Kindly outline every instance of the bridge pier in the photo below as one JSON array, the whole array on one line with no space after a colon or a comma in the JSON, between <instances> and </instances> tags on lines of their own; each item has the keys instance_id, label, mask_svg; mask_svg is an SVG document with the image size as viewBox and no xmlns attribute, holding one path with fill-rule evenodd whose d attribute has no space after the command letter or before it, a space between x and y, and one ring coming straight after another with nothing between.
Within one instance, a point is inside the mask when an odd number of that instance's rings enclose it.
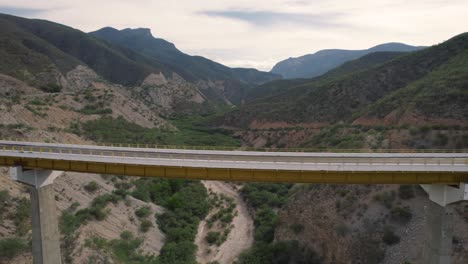
<instances>
[{"instance_id":1,"label":"bridge pier","mask_svg":"<svg viewBox=\"0 0 468 264\"><path fill-rule=\"evenodd\" d=\"M422 263L433 264L452 264L451 260L453 233L453 209L447 206L448 204L464 200L468 200L468 184L461 183L457 186L452 186L440 184L425 185L421 185L424 190L428 193L431 203L425 211L426 223L426 237L424 244Z\"/></svg>"},{"instance_id":2,"label":"bridge pier","mask_svg":"<svg viewBox=\"0 0 468 264\"><path fill-rule=\"evenodd\" d=\"M61 264L60 237L55 200L55 194L53 186L53 180L64 173L60 171L40 170L25 170L21 167L10 167L10 175L11 179L25 184L29 186L31 202L32 220L32 242L33 264Z\"/></svg>"}]
</instances>

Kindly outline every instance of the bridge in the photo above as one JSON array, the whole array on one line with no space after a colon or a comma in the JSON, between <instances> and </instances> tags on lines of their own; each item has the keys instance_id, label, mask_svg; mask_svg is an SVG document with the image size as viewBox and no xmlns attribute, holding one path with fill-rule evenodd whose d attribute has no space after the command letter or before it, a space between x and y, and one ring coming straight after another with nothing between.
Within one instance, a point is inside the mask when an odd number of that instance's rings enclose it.
<instances>
[{"instance_id":1,"label":"bridge","mask_svg":"<svg viewBox=\"0 0 468 264\"><path fill-rule=\"evenodd\" d=\"M380 152L351 152L345 153L315 152L261 151L173 149L141 147L101 146L8 141L0 141L0 166L9 166L11 179L33 186L30 198L33 202L33 248L35 259L40 259L39 263L60 263L60 256L55 253L59 245L57 225L55 203L51 193L53 180L65 171L147 177L179 178L201 180L276 182L353 184L421 184L428 194L430 199L440 206L459 201L468 199L468 167L468 152L441 153ZM442 238L440 234L447 234L450 227L450 219L441 219L447 215L445 211L433 221L442 227L431 233L431 242L426 251L427 259L437 259L437 263L449 263L450 248L444 246L451 237Z\"/></svg>"}]
</instances>

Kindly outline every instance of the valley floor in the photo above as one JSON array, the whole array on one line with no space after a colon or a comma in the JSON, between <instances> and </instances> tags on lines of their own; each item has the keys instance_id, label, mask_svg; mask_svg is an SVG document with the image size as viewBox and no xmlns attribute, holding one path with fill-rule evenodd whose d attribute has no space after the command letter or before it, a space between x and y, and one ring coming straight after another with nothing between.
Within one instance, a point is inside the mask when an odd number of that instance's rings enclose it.
<instances>
[{"instance_id":1,"label":"valley floor","mask_svg":"<svg viewBox=\"0 0 468 264\"><path fill-rule=\"evenodd\" d=\"M215 261L221 264L228 264L234 262L241 252L251 247L254 241L253 235L254 233L254 228L252 216L249 212L247 205L243 200L238 191L235 185L228 183L216 181L202 181L207 190L219 194L223 194L234 199L236 206L237 215L233 219L232 223L233 227L225 242L218 247L215 245L210 246L206 241L205 238L209 230L207 220L212 214L211 212L199 225L195 244L198 245L197 261L201 263L207 263Z\"/></svg>"}]
</instances>

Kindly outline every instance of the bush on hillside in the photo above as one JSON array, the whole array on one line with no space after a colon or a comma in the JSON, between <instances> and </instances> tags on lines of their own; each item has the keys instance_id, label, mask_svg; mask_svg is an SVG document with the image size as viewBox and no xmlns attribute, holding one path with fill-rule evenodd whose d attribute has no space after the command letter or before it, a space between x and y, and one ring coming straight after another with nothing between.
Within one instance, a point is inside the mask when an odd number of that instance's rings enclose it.
<instances>
[{"instance_id":1,"label":"bush on hillside","mask_svg":"<svg viewBox=\"0 0 468 264\"><path fill-rule=\"evenodd\" d=\"M401 199L406 200L413 198L414 198L415 194L414 193L414 187L411 185L400 185L398 194Z\"/></svg>"},{"instance_id":2,"label":"bush on hillside","mask_svg":"<svg viewBox=\"0 0 468 264\"><path fill-rule=\"evenodd\" d=\"M40 86L39 89L47 93L59 93L62 89L63 88L59 85L54 83L50 83L50 84Z\"/></svg>"},{"instance_id":3,"label":"bush on hillside","mask_svg":"<svg viewBox=\"0 0 468 264\"><path fill-rule=\"evenodd\" d=\"M92 181L90 182L84 186L84 189L88 192L93 193L99 189L101 187L96 183L98 182Z\"/></svg>"},{"instance_id":4,"label":"bush on hillside","mask_svg":"<svg viewBox=\"0 0 468 264\"><path fill-rule=\"evenodd\" d=\"M0 240L0 261L2 258L7 259L11 259L20 254L28 249L26 242L21 239L17 238L8 238Z\"/></svg>"}]
</instances>

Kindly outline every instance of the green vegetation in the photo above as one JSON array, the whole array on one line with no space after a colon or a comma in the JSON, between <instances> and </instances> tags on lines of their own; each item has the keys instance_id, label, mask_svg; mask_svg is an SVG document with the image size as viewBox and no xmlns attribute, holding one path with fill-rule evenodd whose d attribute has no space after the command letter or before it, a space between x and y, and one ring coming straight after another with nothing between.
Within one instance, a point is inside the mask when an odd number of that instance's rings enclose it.
<instances>
[{"instance_id":1,"label":"green vegetation","mask_svg":"<svg viewBox=\"0 0 468 264\"><path fill-rule=\"evenodd\" d=\"M119 31L110 28L106 28L91 33L92 35L112 43L120 45L142 54L166 65L168 69L174 71L188 81L203 80L223 80L224 93L220 96L218 91L206 89L205 96L210 100L224 104L224 96L228 97L231 102L240 103L245 93L255 84L264 82L275 79L279 79L279 75L258 71L254 69L233 68L229 68L225 66L198 56L190 56L181 52L175 48L173 44L160 39L156 39L148 36L150 33L143 29Z\"/></svg>"},{"instance_id":2,"label":"green vegetation","mask_svg":"<svg viewBox=\"0 0 468 264\"><path fill-rule=\"evenodd\" d=\"M276 214L271 208L280 208L286 201L292 184L281 184L259 183L247 183L242 190L242 193L248 204L254 208L256 212L256 216L254 220L255 232L255 241L260 242L269 243L273 241L275 228L278 222L278 218Z\"/></svg>"},{"instance_id":3,"label":"green vegetation","mask_svg":"<svg viewBox=\"0 0 468 264\"><path fill-rule=\"evenodd\" d=\"M49 93L57 93L61 92L62 88L60 85L54 83L50 83L46 85L41 85L39 88L43 91Z\"/></svg>"},{"instance_id":4,"label":"green vegetation","mask_svg":"<svg viewBox=\"0 0 468 264\"><path fill-rule=\"evenodd\" d=\"M115 203L125 198L126 192L118 189L109 194L98 196L93 199L89 207L76 211L79 205L78 203L73 203L67 210L63 211L59 221L59 227L60 231L64 236L62 240L62 248L65 261L68 262L72 261L71 253L76 242L76 230L81 226L92 220L102 221L106 218L109 212L105 208L110 202Z\"/></svg>"},{"instance_id":5,"label":"green vegetation","mask_svg":"<svg viewBox=\"0 0 468 264\"><path fill-rule=\"evenodd\" d=\"M144 206L142 207L141 207L136 210L135 211L135 215L139 218L144 218L148 217L151 213L151 210L149 206Z\"/></svg>"},{"instance_id":6,"label":"green vegetation","mask_svg":"<svg viewBox=\"0 0 468 264\"><path fill-rule=\"evenodd\" d=\"M99 184L96 183L98 182L92 181L88 183L89 184L84 185L84 189L88 192L93 193L99 189L100 188Z\"/></svg>"},{"instance_id":7,"label":"green vegetation","mask_svg":"<svg viewBox=\"0 0 468 264\"><path fill-rule=\"evenodd\" d=\"M4 214L6 210L9 205L11 198L9 194L8 190L4 190L0 191L0 223L2 223Z\"/></svg>"},{"instance_id":8,"label":"green vegetation","mask_svg":"<svg viewBox=\"0 0 468 264\"><path fill-rule=\"evenodd\" d=\"M206 238L205 238L208 243L208 244L212 245L213 244L218 243L221 237L221 233L219 232L211 231L207 233Z\"/></svg>"},{"instance_id":9,"label":"green vegetation","mask_svg":"<svg viewBox=\"0 0 468 264\"><path fill-rule=\"evenodd\" d=\"M254 221L255 231L255 236L254 234L255 241L259 241L269 243L273 241L274 237L274 232L278 222L278 218L275 212L269 207L264 206L256 211L256 216Z\"/></svg>"},{"instance_id":10,"label":"green vegetation","mask_svg":"<svg viewBox=\"0 0 468 264\"><path fill-rule=\"evenodd\" d=\"M406 200L414 198L415 194L414 193L414 189L413 185L400 185L399 189L398 194L401 199Z\"/></svg>"},{"instance_id":11,"label":"green vegetation","mask_svg":"<svg viewBox=\"0 0 468 264\"><path fill-rule=\"evenodd\" d=\"M40 105L38 106L43 105L47 105L47 103L39 99L33 99L29 101L29 104L34 105Z\"/></svg>"},{"instance_id":12,"label":"green vegetation","mask_svg":"<svg viewBox=\"0 0 468 264\"><path fill-rule=\"evenodd\" d=\"M81 134L90 139L97 142L114 143L147 144L170 145L176 145L180 146L184 145L201 146L239 146L239 142L231 137L221 130L209 130L187 125L180 125L179 131L164 130L155 128L151 129L142 127L136 124L130 123L121 117L117 118L107 117L101 117L100 119L89 121L80 125L74 125L70 130L75 133L81 135Z\"/></svg>"},{"instance_id":13,"label":"green vegetation","mask_svg":"<svg viewBox=\"0 0 468 264\"><path fill-rule=\"evenodd\" d=\"M339 223L341 224L338 224L335 228L336 233L341 236L343 237L347 235L350 231L349 227L344 223Z\"/></svg>"},{"instance_id":14,"label":"green vegetation","mask_svg":"<svg viewBox=\"0 0 468 264\"><path fill-rule=\"evenodd\" d=\"M150 201L160 205L168 209L162 214L157 216L157 221L160 228L166 235L166 242L162 249L160 254L157 259L161 263L196 263L195 258L196 247L193 243L195 238L199 221L205 217L209 210L208 195L205 189L201 183L196 181L141 178L133 182L135 187L131 195L138 199L149 202Z\"/></svg>"},{"instance_id":15,"label":"green vegetation","mask_svg":"<svg viewBox=\"0 0 468 264\"><path fill-rule=\"evenodd\" d=\"M321 263L315 252L300 246L297 241L289 241L273 242L275 229L278 223L278 217L273 208L279 208L285 204L290 190L293 185L289 184L251 183L247 183L241 191L248 204L254 208L256 216L254 220L255 232L254 236L255 240L254 246L241 254L237 263L241 264L274 263L289 263L294 260L294 263ZM300 224L296 224L291 226L294 232L298 232L302 231L304 227Z\"/></svg>"},{"instance_id":16,"label":"green vegetation","mask_svg":"<svg viewBox=\"0 0 468 264\"><path fill-rule=\"evenodd\" d=\"M97 251L102 255L107 254L111 255L118 263L147 264L159 264L153 256L148 256L140 254L138 249L142 243L143 239L134 237L134 234L129 231L123 231L120 236L120 239L116 239L109 241L103 238L97 236L86 239L85 246L93 249Z\"/></svg>"},{"instance_id":17,"label":"green vegetation","mask_svg":"<svg viewBox=\"0 0 468 264\"><path fill-rule=\"evenodd\" d=\"M396 197L396 193L393 191L389 192L386 192L377 194L372 198L376 201L380 203L386 207L386 208L391 209Z\"/></svg>"},{"instance_id":18,"label":"green vegetation","mask_svg":"<svg viewBox=\"0 0 468 264\"><path fill-rule=\"evenodd\" d=\"M140 224L140 231L144 233L148 232L151 227L153 227L153 223L150 221L146 219L143 219Z\"/></svg>"},{"instance_id":19,"label":"green vegetation","mask_svg":"<svg viewBox=\"0 0 468 264\"><path fill-rule=\"evenodd\" d=\"M75 206L73 206L68 210L64 211L61 216L59 225L61 233L67 236L73 235L76 229L90 220L94 220L101 221L107 217L108 213L104 208L110 203L116 203L119 201L125 199L126 193L120 190L116 190L109 194L105 194L94 198L89 207L84 209L79 210L74 213Z\"/></svg>"},{"instance_id":20,"label":"green vegetation","mask_svg":"<svg viewBox=\"0 0 468 264\"><path fill-rule=\"evenodd\" d=\"M301 247L297 241L282 241L269 244L263 243L257 243L251 248L244 252L240 255L236 264L271 264L294 263L299 263L318 264L323 263L321 259L315 252L303 247Z\"/></svg>"},{"instance_id":21,"label":"green vegetation","mask_svg":"<svg viewBox=\"0 0 468 264\"><path fill-rule=\"evenodd\" d=\"M237 214L237 211L235 210L236 206L234 199L222 193L218 194L210 190L209 195L209 199L208 201L212 209L212 216L206 220L208 229L209 230L214 227L218 231L212 231L207 234L213 233L217 234L217 238L212 240L214 241L211 244L215 243L218 246L225 242L232 228L231 222ZM210 235L213 236L213 234ZM206 239L209 240L209 238Z\"/></svg>"},{"instance_id":22,"label":"green vegetation","mask_svg":"<svg viewBox=\"0 0 468 264\"><path fill-rule=\"evenodd\" d=\"M16 209L10 217L10 218L13 222L16 228L17 233L20 237L26 235L31 228L31 203L29 199L25 198L18 198L20 199L15 199L17 203Z\"/></svg>"},{"instance_id":23,"label":"green vegetation","mask_svg":"<svg viewBox=\"0 0 468 264\"><path fill-rule=\"evenodd\" d=\"M412 215L411 211L409 207L396 207L391 210L391 218L396 221L402 223L406 224L407 223L411 220L412 216Z\"/></svg>"},{"instance_id":24,"label":"green vegetation","mask_svg":"<svg viewBox=\"0 0 468 264\"><path fill-rule=\"evenodd\" d=\"M387 227L384 229L384 233L382 239L383 242L388 245L392 245L396 244L400 242L400 237L396 235L390 227Z\"/></svg>"},{"instance_id":25,"label":"green vegetation","mask_svg":"<svg viewBox=\"0 0 468 264\"><path fill-rule=\"evenodd\" d=\"M82 108L79 112L84 114L87 115L101 115L112 114L112 109L103 107L98 105L86 105L86 106Z\"/></svg>"},{"instance_id":26,"label":"green vegetation","mask_svg":"<svg viewBox=\"0 0 468 264\"><path fill-rule=\"evenodd\" d=\"M349 124L361 116L366 120L381 119L392 112L397 121L405 113L411 112L434 118L444 118L457 120L467 118L468 108L468 99L466 89L467 82L468 50L468 33L457 36L439 45L398 57L379 66L326 81L318 79L311 79L304 83L293 81L278 93L251 102L230 112L217 121L225 125L246 128L255 120L261 120L267 122L287 122L291 124L309 123L314 124L335 124L342 123Z\"/></svg>"},{"instance_id":27,"label":"green vegetation","mask_svg":"<svg viewBox=\"0 0 468 264\"><path fill-rule=\"evenodd\" d=\"M29 247L26 242L19 238L7 238L5 239L1 239L0 242L0 260L2 260L11 259L27 250L28 250Z\"/></svg>"},{"instance_id":28,"label":"green vegetation","mask_svg":"<svg viewBox=\"0 0 468 264\"><path fill-rule=\"evenodd\" d=\"M293 185L291 184L283 184L261 183L247 183L242 190L242 193L246 199L249 204L253 207L257 209L263 206L274 207L280 208L286 202L289 190Z\"/></svg>"},{"instance_id":29,"label":"green vegetation","mask_svg":"<svg viewBox=\"0 0 468 264\"><path fill-rule=\"evenodd\" d=\"M304 229L304 225L303 225L299 223L295 223L290 226L291 229L296 235L302 233Z\"/></svg>"}]
</instances>

